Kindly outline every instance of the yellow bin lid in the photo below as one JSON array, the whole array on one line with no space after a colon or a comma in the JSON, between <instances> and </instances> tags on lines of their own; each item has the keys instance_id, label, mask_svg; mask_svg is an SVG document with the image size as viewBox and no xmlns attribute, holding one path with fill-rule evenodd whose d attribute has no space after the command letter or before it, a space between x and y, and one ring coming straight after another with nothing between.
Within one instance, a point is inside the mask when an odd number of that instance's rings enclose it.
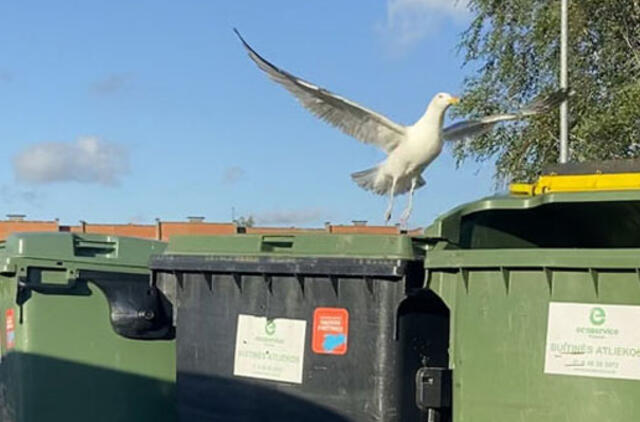
<instances>
[{"instance_id":1,"label":"yellow bin lid","mask_svg":"<svg viewBox=\"0 0 640 422\"><path fill-rule=\"evenodd\" d=\"M537 195L556 192L574 192L597 191L639 190L640 190L640 173L625 173L603 174L598 174L561 175L553 174L540 176L537 182L531 184L521 183L514 183L510 185L510 193L524 195Z\"/></svg>"}]
</instances>

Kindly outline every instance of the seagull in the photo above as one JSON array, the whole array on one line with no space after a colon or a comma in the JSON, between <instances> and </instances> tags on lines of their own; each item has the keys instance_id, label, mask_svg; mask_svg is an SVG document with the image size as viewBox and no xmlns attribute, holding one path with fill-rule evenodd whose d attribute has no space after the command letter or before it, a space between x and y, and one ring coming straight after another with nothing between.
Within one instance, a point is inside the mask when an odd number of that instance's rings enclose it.
<instances>
[{"instance_id":1,"label":"seagull","mask_svg":"<svg viewBox=\"0 0 640 422\"><path fill-rule=\"evenodd\" d=\"M362 188L380 195L389 195L389 202L384 217L387 224L391 218L395 196L409 192L407 205L400 219L402 225L406 224L413 208L414 191L427 183L422 176L423 171L441 152L445 141L455 141L468 139L488 133L499 122L518 120L550 111L567 99L568 89L558 90L544 97L540 97L517 111L461 121L443 128L444 115L449 107L459 103L459 98L444 92L438 93L433 97L422 116L413 125L401 125L378 113L298 77L272 64L256 52L244 39L236 28L233 29L252 59L261 70L296 97L299 102L314 115L362 142L380 147L388 155L384 161L371 168L350 174L353 181Z\"/></svg>"}]
</instances>

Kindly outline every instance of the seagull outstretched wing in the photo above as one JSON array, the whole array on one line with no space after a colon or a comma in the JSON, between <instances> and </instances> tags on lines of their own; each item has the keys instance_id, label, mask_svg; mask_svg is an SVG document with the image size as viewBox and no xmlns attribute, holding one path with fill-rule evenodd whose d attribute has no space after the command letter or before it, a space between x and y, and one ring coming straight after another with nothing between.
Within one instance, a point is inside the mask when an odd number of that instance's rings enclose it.
<instances>
[{"instance_id":1,"label":"seagull outstretched wing","mask_svg":"<svg viewBox=\"0 0 640 422\"><path fill-rule=\"evenodd\" d=\"M234 27L234 31L247 50L250 57L271 79L280 84L297 98L302 105L319 118L338 128L347 134L363 142L375 145L389 153L395 149L405 137L406 133L405 127L396 123L382 115L295 76L277 67L259 55L242 37Z\"/></svg>"},{"instance_id":2,"label":"seagull outstretched wing","mask_svg":"<svg viewBox=\"0 0 640 422\"><path fill-rule=\"evenodd\" d=\"M516 112L486 116L482 118L462 121L455 123L443 129L442 135L445 140L452 141L462 140L479 136L488 132L499 122L522 119L534 115L545 113L558 106L569 97L570 93L567 89L561 89L547 96L535 100L531 103Z\"/></svg>"}]
</instances>

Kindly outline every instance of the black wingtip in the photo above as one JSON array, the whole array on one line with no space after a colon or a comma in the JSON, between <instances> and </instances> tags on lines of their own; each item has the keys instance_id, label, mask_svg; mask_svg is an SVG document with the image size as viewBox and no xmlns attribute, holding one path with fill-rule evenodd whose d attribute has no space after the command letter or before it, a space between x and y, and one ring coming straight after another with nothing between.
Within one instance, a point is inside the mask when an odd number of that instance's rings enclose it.
<instances>
[{"instance_id":1,"label":"black wingtip","mask_svg":"<svg viewBox=\"0 0 640 422\"><path fill-rule=\"evenodd\" d=\"M245 48L249 56L258 66L262 70L268 73L275 72L284 76L291 77L288 73L280 69L271 63L255 51L244 39L238 30L234 26L233 30Z\"/></svg>"},{"instance_id":2,"label":"black wingtip","mask_svg":"<svg viewBox=\"0 0 640 422\"><path fill-rule=\"evenodd\" d=\"M233 30L236 35L239 39L249 54L249 55L254 61L263 62L264 62L272 66L268 61L261 56L247 43L238 30L234 26Z\"/></svg>"},{"instance_id":3,"label":"black wingtip","mask_svg":"<svg viewBox=\"0 0 640 422\"><path fill-rule=\"evenodd\" d=\"M243 44L244 46L248 48L249 47L247 43L242 36L239 31L236 27L232 27L233 31L239 39Z\"/></svg>"},{"instance_id":4,"label":"black wingtip","mask_svg":"<svg viewBox=\"0 0 640 422\"><path fill-rule=\"evenodd\" d=\"M576 91L569 87L565 88L562 88L555 92L560 100L559 101L560 103L565 101L572 97L576 94Z\"/></svg>"},{"instance_id":5,"label":"black wingtip","mask_svg":"<svg viewBox=\"0 0 640 422\"><path fill-rule=\"evenodd\" d=\"M572 96L575 92L569 88L561 88L545 96L542 96L536 99L523 110L526 113L537 114L546 112L558 106Z\"/></svg>"}]
</instances>

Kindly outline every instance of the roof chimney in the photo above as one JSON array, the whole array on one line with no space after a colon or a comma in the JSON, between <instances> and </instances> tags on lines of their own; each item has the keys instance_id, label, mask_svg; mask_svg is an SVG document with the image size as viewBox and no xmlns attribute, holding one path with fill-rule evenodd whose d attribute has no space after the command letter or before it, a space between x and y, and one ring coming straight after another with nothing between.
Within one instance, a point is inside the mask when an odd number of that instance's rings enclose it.
<instances>
[{"instance_id":1,"label":"roof chimney","mask_svg":"<svg viewBox=\"0 0 640 422\"><path fill-rule=\"evenodd\" d=\"M200 223L204 221L206 217L202 216L188 216L187 219L189 222L194 223Z\"/></svg>"},{"instance_id":2,"label":"roof chimney","mask_svg":"<svg viewBox=\"0 0 640 422\"><path fill-rule=\"evenodd\" d=\"M24 221L24 220L26 216L25 214L7 214L6 217L11 221Z\"/></svg>"}]
</instances>

